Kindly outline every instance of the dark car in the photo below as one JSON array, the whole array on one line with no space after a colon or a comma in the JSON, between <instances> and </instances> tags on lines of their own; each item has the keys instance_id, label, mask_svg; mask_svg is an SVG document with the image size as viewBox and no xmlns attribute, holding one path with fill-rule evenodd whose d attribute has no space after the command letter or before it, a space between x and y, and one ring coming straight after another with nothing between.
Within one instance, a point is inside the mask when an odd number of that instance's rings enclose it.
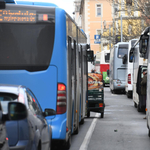
<instances>
[{"instance_id":1,"label":"dark car","mask_svg":"<svg viewBox=\"0 0 150 150\"><path fill-rule=\"evenodd\" d=\"M52 109L47 109L43 112L38 101L33 93L29 88L19 85L0 85L0 100L5 113L6 112L7 114L7 108L8 102L17 101L22 103L26 105L28 114L27 118L23 120L15 121L10 121L6 122L6 127L8 138L9 148L13 150L50 150L51 144L52 130L50 126L48 124L45 118L47 116L55 115L55 111Z\"/></svg>"},{"instance_id":2,"label":"dark car","mask_svg":"<svg viewBox=\"0 0 150 150\"><path fill-rule=\"evenodd\" d=\"M25 106L26 105L21 104L23 103L15 102L9 102L8 105L8 110L7 108L8 113L3 114L3 109L0 102L0 150L9 150L8 139L7 135L6 130L5 122L11 120L16 121L14 120L18 120L25 119L27 116L27 110Z\"/></svg>"}]
</instances>

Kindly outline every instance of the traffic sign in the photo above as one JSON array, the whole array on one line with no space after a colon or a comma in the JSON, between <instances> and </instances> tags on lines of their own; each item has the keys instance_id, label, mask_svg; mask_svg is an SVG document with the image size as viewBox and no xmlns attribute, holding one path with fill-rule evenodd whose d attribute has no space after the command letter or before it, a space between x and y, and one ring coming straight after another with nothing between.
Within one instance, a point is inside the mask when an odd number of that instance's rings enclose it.
<instances>
[{"instance_id":1,"label":"traffic sign","mask_svg":"<svg viewBox=\"0 0 150 150\"><path fill-rule=\"evenodd\" d=\"M94 44L100 44L101 43L100 38L101 40L101 36L99 35L94 35Z\"/></svg>"},{"instance_id":2,"label":"traffic sign","mask_svg":"<svg viewBox=\"0 0 150 150\"><path fill-rule=\"evenodd\" d=\"M96 40L100 39L99 40L101 39L100 35L94 35L94 39Z\"/></svg>"}]
</instances>

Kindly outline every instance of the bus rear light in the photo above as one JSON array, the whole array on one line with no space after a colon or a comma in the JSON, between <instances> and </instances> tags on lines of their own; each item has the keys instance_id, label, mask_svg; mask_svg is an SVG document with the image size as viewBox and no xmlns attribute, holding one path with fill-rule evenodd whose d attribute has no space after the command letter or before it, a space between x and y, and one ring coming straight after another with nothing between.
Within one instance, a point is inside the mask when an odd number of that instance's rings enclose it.
<instances>
[{"instance_id":1,"label":"bus rear light","mask_svg":"<svg viewBox=\"0 0 150 150\"><path fill-rule=\"evenodd\" d=\"M66 128L66 132L70 131L69 130L67 126Z\"/></svg>"},{"instance_id":2,"label":"bus rear light","mask_svg":"<svg viewBox=\"0 0 150 150\"><path fill-rule=\"evenodd\" d=\"M63 84L58 84L57 95L57 105L56 114L62 114L66 112L67 103L66 98L66 86Z\"/></svg>"},{"instance_id":3,"label":"bus rear light","mask_svg":"<svg viewBox=\"0 0 150 150\"><path fill-rule=\"evenodd\" d=\"M131 74L128 74L128 84L131 84Z\"/></svg>"}]
</instances>

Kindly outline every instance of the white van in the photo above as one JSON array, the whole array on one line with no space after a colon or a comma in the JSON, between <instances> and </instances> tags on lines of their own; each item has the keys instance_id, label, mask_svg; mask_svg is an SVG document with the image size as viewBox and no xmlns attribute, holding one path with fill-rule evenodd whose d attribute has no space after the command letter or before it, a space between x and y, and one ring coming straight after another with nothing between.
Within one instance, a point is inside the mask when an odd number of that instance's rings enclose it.
<instances>
[{"instance_id":1,"label":"white van","mask_svg":"<svg viewBox=\"0 0 150 150\"><path fill-rule=\"evenodd\" d=\"M131 47L133 47L135 43L138 39L133 39L129 41L128 53L127 66L126 76L125 89L126 94L128 98L132 98L133 92L133 62L130 62L129 59L129 54Z\"/></svg>"},{"instance_id":2,"label":"white van","mask_svg":"<svg viewBox=\"0 0 150 150\"><path fill-rule=\"evenodd\" d=\"M133 98L134 106L137 108L138 112L143 111L145 111L145 103L144 103L140 100L141 96L141 88L140 84L143 77L143 74L142 73L144 69L147 69L147 59L144 59L142 55L140 55L139 49L139 45L137 42L134 47L134 49L133 56L134 54L133 61Z\"/></svg>"},{"instance_id":3,"label":"white van","mask_svg":"<svg viewBox=\"0 0 150 150\"><path fill-rule=\"evenodd\" d=\"M114 46L110 53L110 74L109 72L110 78L110 89L112 93L119 92L117 91L121 92L125 92L125 84L126 74L127 66L124 62L123 64L123 57L126 57L127 60L128 50L128 44L129 46L128 42L120 42L115 45Z\"/></svg>"}]
</instances>

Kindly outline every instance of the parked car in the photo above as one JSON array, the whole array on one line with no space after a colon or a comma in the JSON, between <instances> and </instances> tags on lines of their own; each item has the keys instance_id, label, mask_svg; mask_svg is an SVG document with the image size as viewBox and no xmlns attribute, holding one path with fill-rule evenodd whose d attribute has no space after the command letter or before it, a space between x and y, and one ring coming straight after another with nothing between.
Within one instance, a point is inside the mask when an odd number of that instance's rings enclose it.
<instances>
[{"instance_id":1,"label":"parked car","mask_svg":"<svg viewBox=\"0 0 150 150\"><path fill-rule=\"evenodd\" d=\"M7 114L7 108L8 102L17 101L22 103L26 105L28 114L27 118L23 120L17 121L12 121L6 122L6 128L9 141L9 148L15 150L50 150L51 144L52 130L50 126L47 122L45 118L47 116L55 115L56 112L52 109L47 109L43 112L39 103L32 91L28 88L24 86L20 85L0 85L0 100L5 113L6 112Z\"/></svg>"},{"instance_id":2,"label":"parked car","mask_svg":"<svg viewBox=\"0 0 150 150\"><path fill-rule=\"evenodd\" d=\"M3 109L0 102L0 150L9 150L8 139L7 135L6 130L5 122L10 120L12 121L24 119L27 117L27 110L24 104L17 102L9 102L8 105L7 111L8 113L3 114Z\"/></svg>"}]
</instances>

